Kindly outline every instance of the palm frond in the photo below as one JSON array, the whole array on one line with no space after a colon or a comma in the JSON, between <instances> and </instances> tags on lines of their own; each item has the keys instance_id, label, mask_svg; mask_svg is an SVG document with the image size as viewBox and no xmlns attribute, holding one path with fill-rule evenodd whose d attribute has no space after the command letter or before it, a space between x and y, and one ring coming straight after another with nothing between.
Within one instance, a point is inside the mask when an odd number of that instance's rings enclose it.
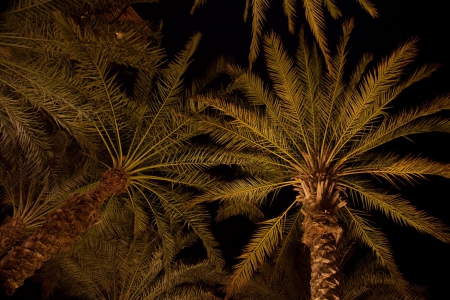
<instances>
[{"instance_id":1,"label":"palm frond","mask_svg":"<svg viewBox=\"0 0 450 300\"><path fill-rule=\"evenodd\" d=\"M303 29L301 28L299 36L300 40L296 52L296 64L298 68L297 74L303 86L302 97L298 97L297 102L305 102L304 106L306 109L300 121L304 129L310 128L313 130L307 130L304 139L308 155L311 155L319 142L319 132L324 129L324 123L325 119L319 110L324 109L320 106L322 101L318 101L322 96L319 89L319 83L322 82L323 75L322 62L316 47L315 45L311 47L307 41Z\"/></svg>"},{"instance_id":2,"label":"palm frond","mask_svg":"<svg viewBox=\"0 0 450 300\"><path fill-rule=\"evenodd\" d=\"M417 40L410 40L396 50L388 57L384 59L378 64L374 70L364 76L363 80L348 99L350 102L345 105L345 111L342 112L343 116L340 121L344 124L340 132L341 137L336 143L335 148L339 150L346 145L347 142L355 136L372 116L370 112L374 104L381 99L383 94L387 92L394 86L400 82L401 77L404 73L406 68L413 60L416 56L417 52L416 44Z\"/></svg>"},{"instance_id":3,"label":"palm frond","mask_svg":"<svg viewBox=\"0 0 450 300\"><path fill-rule=\"evenodd\" d=\"M375 6L368 0L356 0L366 12L367 12L374 18L378 17L379 15L377 10Z\"/></svg>"},{"instance_id":4,"label":"palm frond","mask_svg":"<svg viewBox=\"0 0 450 300\"><path fill-rule=\"evenodd\" d=\"M14 157L16 153L22 153L39 172L45 172L48 167L50 158L51 150L50 143L42 127L35 125L40 123L35 113L31 107L25 110L23 108L28 106L20 99L15 99L3 94L0 97L0 102L2 106L0 113L0 128L1 132L0 139L2 145L1 150L2 154L10 161L15 161Z\"/></svg>"},{"instance_id":5,"label":"palm frond","mask_svg":"<svg viewBox=\"0 0 450 300\"><path fill-rule=\"evenodd\" d=\"M360 241L365 245L369 247L376 257L376 258L388 271L392 279L400 291L407 289L407 282L405 281L396 264L388 240L380 231L375 228L363 217L363 213L357 211L346 206L340 210L340 217L345 219L345 222L348 227L348 233L349 238Z\"/></svg>"},{"instance_id":6,"label":"palm frond","mask_svg":"<svg viewBox=\"0 0 450 300\"><path fill-rule=\"evenodd\" d=\"M376 260L370 255L366 255L357 265L357 266L343 283L342 290L343 299L397 299L399 298L413 300L426 299L424 295L423 289L410 285L406 291L398 288L395 281L377 260Z\"/></svg>"},{"instance_id":7,"label":"palm frond","mask_svg":"<svg viewBox=\"0 0 450 300\"><path fill-rule=\"evenodd\" d=\"M266 21L266 14L269 8L270 4L270 0L252 0L251 8L252 6L252 31L250 48L249 59L250 67L254 63L259 54L260 48L260 39L263 33L264 26Z\"/></svg>"},{"instance_id":8,"label":"palm frond","mask_svg":"<svg viewBox=\"0 0 450 300\"><path fill-rule=\"evenodd\" d=\"M342 16L342 13L337 6L335 2L337 2L334 0L325 0L324 3L324 5L327 9L331 16L335 19L336 19Z\"/></svg>"},{"instance_id":9,"label":"palm frond","mask_svg":"<svg viewBox=\"0 0 450 300\"><path fill-rule=\"evenodd\" d=\"M185 209L185 205L189 200L191 196L184 191L184 194L175 190L169 190L165 187L157 184L151 184L144 182L137 181L131 185L134 186L141 187L155 195L154 199L164 212L164 215L172 222L177 222L184 223L200 237L210 260L213 261L217 268L220 269L223 265L223 260L219 251L219 246L211 232L209 219L210 219L209 213L205 209L198 206L192 207L188 210Z\"/></svg>"},{"instance_id":10,"label":"palm frond","mask_svg":"<svg viewBox=\"0 0 450 300\"><path fill-rule=\"evenodd\" d=\"M279 157L282 160L301 166L298 161L303 159L300 155L296 157L292 156L291 146L288 139L283 135L278 134L278 127L268 125L272 122L266 118L260 117L264 112L251 110L222 99L200 98L199 96L198 100L203 101L213 108L226 113L234 119L229 122L225 120L199 115L199 130L209 134L214 141L227 147L234 150L241 150L244 148L262 150L273 153L275 157Z\"/></svg>"},{"instance_id":11,"label":"palm frond","mask_svg":"<svg viewBox=\"0 0 450 300\"><path fill-rule=\"evenodd\" d=\"M325 112L324 124L323 137L322 141L321 152L329 151L330 145L334 139L338 136L337 129L334 125L334 119L337 118L336 114L339 110L340 100L345 97L346 84L345 82L344 73L347 53L348 53L347 47L354 24L353 19L343 23L343 33L337 46L336 53L332 58L331 63L333 67L333 76L326 76L324 81L325 85L324 91L321 93L326 96L325 98L329 97L327 105L324 105L324 114ZM330 93L327 96L326 93Z\"/></svg>"},{"instance_id":12,"label":"palm frond","mask_svg":"<svg viewBox=\"0 0 450 300\"><path fill-rule=\"evenodd\" d=\"M227 297L231 296L236 291L242 288L250 279L253 274L264 261L274 253L275 249L281 241L283 237L283 229L286 217L289 212L295 204L295 201L281 214L275 218L262 222L260 227L253 235L250 241L246 246L242 253L239 257L240 261L234 267L234 271L230 283L227 288Z\"/></svg>"},{"instance_id":13,"label":"palm frond","mask_svg":"<svg viewBox=\"0 0 450 300\"><path fill-rule=\"evenodd\" d=\"M436 98L423 106L411 109L406 109L385 119L377 126L369 132L365 134L364 143L360 139L352 145L352 148L347 155L348 158L368 151L397 138L401 137L405 137L413 134L435 132L449 132L449 125L447 120L443 118L432 116L437 113L449 109L449 95L444 95Z\"/></svg>"},{"instance_id":14,"label":"palm frond","mask_svg":"<svg viewBox=\"0 0 450 300\"><path fill-rule=\"evenodd\" d=\"M273 272L272 276L276 276L280 275L283 271L287 271L289 268L291 258L292 259L291 255L297 251L293 251L299 247L299 243L302 233L301 225L303 220L304 216L300 211L298 211L287 217L285 222L284 231L283 242L278 251L276 257L273 261L274 265L273 268Z\"/></svg>"},{"instance_id":15,"label":"palm frond","mask_svg":"<svg viewBox=\"0 0 450 300\"><path fill-rule=\"evenodd\" d=\"M397 224L410 226L420 232L429 234L438 239L444 242L449 242L450 238L450 234L446 225L436 218L429 215L425 212L419 210L408 202L397 195L393 195L376 191L372 188L368 188L354 183L348 183L348 186L352 195L356 201L360 201L365 211L369 211L375 209L381 212Z\"/></svg>"},{"instance_id":16,"label":"palm frond","mask_svg":"<svg viewBox=\"0 0 450 300\"><path fill-rule=\"evenodd\" d=\"M215 221L219 222L227 219L234 216L242 215L254 222L260 221L264 216L262 212L256 206L246 201L227 200L229 201L222 201L219 210L215 219Z\"/></svg>"},{"instance_id":17,"label":"palm frond","mask_svg":"<svg viewBox=\"0 0 450 300\"><path fill-rule=\"evenodd\" d=\"M325 36L325 20L322 1L318 0L303 0L304 7L306 20L307 21L316 40L324 56L326 61L329 63L331 59L330 54L327 43L327 40ZM333 71L330 65L328 67L330 73Z\"/></svg>"},{"instance_id":18,"label":"palm frond","mask_svg":"<svg viewBox=\"0 0 450 300\"><path fill-rule=\"evenodd\" d=\"M362 163L342 172L340 176L344 176L360 174L369 174L386 179L392 182L392 179L396 179L403 180L410 184L414 184L417 179L424 179L428 175L434 175L441 176L446 178L450 177L449 167L447 164L418 156L408 155L403 157L398 155L390 154L377 154L367 155L367 154L357 159L362 162Z\"/></svg>"},{"instance_id":19,"label":"palm frond","mask_svg":"<svg viewBox=\"0 0 450 300\"><path fill-rule=\"evenodd\" d=\"M181 228L174 226L172 238L174 242L172 251L162 252L161 241L151 226L145 221L142 225L146 224L147 230L143 232L133 232L136 222L142 222L137 219L133 208L126 205L121 199L115 198L108 202L103 209L102 216L107 226L97 226L88 231L83 239L78 242L70 253L62 253L48 264L40 276L46 280L44 286L47 293L56 288L61 288L70 295L80 297L84 299L95 299L107 297L109 299L158 299L175 298L181 295L204 295L211 292L213 288L224 282L225 278L223 274L215 271L214 266L208 261L202 261L189 265L176 258L180 250L191 244L194 239L192 235L180 233ZM165 265L162 258L167 255L170 263ZM57 281L52 280L57 277Z\"/></svg>"},{"instance_id":20,"label":"palm frond","mask_svg":"<svg viewBox=\"0 0 450 300\"><path fill-rule=\"evenodd\" d=\"M301 121L305 116L306 108L302 100L302 96L301 92L304 88L298 79L297 74L297 69L294 62L287 54L283 47L279 38L276 35L272 34L264 38L265 46L265 53L269 74L273 82L273 87L276 94L280 97L282 101L278 101L268 98L264 103L269 111L269 116L273 119L277 120L277 124L279 124L290 138L292 143L298 151L304 151L302 144L298 145L299 140L306 139L307 133ZM298 129L300 134L296 135Z\"/></svg>"},{"instance_id":21,"label":"palm frond","mask_svg":"<svg viewBox=\"0 0 450 300\"><path fill-rule=\"evenodd\" d=\"M295 20L297 16L296 5L296 1L290 0L287 0L283 1L283 8L284 12L288 19L288 28L289 32L293 34L295 31Z\"/></svg>"},{"instance_id":22,"label":"palm frond","mask_svg":"<svg viewBox=\"0 0 450 300\"><path fill-rule=\"evenodd\" d=\"M292 185L292 182L270 182L262 179L254 178L249 178L247 179L237 180L230 182L219 185L221 186L213 187L206 191L193 202L195 203L199 203L207 201L214 201L220 199L226 201L246 201L252 204L259 206L263 203L269 193L278 191L284 187Z\"/></svg>"}]
</instances>

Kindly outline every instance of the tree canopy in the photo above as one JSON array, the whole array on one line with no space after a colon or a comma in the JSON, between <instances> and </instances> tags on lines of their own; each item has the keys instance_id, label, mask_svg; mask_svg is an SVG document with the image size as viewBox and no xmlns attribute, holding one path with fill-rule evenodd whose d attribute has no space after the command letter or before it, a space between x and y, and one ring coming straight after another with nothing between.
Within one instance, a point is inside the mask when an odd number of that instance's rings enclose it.
<instances>
[{"instance_id":1,"label":"tree canopy","mask_svg":"<svg viewBox=\"0 0 450 300\"><path fill-rule=\"evenodd\" d=\"M0 279L6 295L25 292L29 285L25 279L31 276L51 299L53 290L81 299L243 299L283 297L289 299L427 299L427 292L404 275L390 231L404 225L447 244L450 240L448 225L425 211L442 206L432 196L422 197L425 202L409 201L407 195L425 183L450 177L448 159L429 158L430 146L420 140L434 132L448 139L450 95L414 94L418 82L432 83L438 64L424 64L419 56L420 40L411 37L382 57L370 53L360 54L351 48L366 49L353 35L354 19L348 19L354 9L338 1L246 1L241 7L249 26L238 29L236 20L225 20L238 5L215 0L178 4L174 1L132 0L12 0L0 15L0 201L3 209L0 218ZM225 47L246 47L250 66L224 48L207 46L213 32ZM367 20L384 14L379 4L359 0L350 3L368 13ZM167 30L167 22L184 13L194 25L177 18L178 31L188 33L183 39ZM253 229L241 227L253 223L254 232L242 248L230 241ZM216 5L223 8L221 16L208 15ZM230 223L241 232L220 233ZM342 35L335 36L337 20L342 20ZM207 39L193 29L196 25L208 32ZM176 39L177 49L164 49ZM370 27L359 28L355 29L369 33ZM241 253L240 257L228 257L230 253Z\"/></svg>"}]
</instances>

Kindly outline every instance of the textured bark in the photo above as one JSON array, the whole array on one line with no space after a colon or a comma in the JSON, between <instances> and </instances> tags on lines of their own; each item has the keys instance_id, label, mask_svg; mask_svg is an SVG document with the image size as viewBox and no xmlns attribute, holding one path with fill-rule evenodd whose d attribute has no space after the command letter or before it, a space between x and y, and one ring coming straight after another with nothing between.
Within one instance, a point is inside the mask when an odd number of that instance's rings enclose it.
<instances>
[{"instance_id":1,"label":"textured bark","mask_svg":"<svg viewBox=\"0 0 450 300\"><path fill-rule=\"evenodd\" d=\"M102 204L106 199L114 194L119 194L125 191L128 183L128 174L122 169L117 168L106 171L103 175L102 181L95 189L85 194L71 194L61 207L47 216L46 222L41 228L36 231L19 246L13 247L3 259L0 263L0 277L3 281L4 290L7 295L13 295L15 290L23 284L24 280L33 275L35 271L41 267L55 252L70 247L77 238L88 229L94 225L100 222L100 208Z\"/></svg>"},{"instance_id":2,"label":"textured bark","mask_svg":"<svg viewBox=\"0 0 450 300\"><path fill-rule=\"evenodd\" d=\"M26 237L26 227L24 222L20 219L16 218L12 218L5 223L0 227L0 257L4 255L8 251L16 244L20 241Z\"/></svg>"},{"instance_id":3,"label":"textured bark","mask_svg":"<svg viewBox=\"0 0 450 300\"><path fill-rule=\"evenodd\" d=\"M336 246L341 230L336 218L327 212L317 211L311 211L306 207L304 208L305 216L303 227L304 232L303 241L309 248L310 252L311 270L310 288L311 296L311 300L336 300L340 299L339 294L338 268L336 259L337 253Z\"/></svg>"},{"instance_id":4,"label":"textured bark","mask_svg":"<svg viewBox=\"0 0 450 300\"><path fill-rule=\"evenodd\" d=\"M325 176L315 176L311 179L307 179L295 178L298 182L296 190L299 191L298 201L302 202L302 211L304 218L302 226L304 231L302 242L307 245L310 251L311 273L310 286L311 300L340 300L340 295L338 273L339 269L337 263L337 243L342 233L342 229L339 224L336 216L337 204L337 199L339 195L339 190L335 188L335 184L329 180L324 180Z\"/></svg>"}]
</instances>

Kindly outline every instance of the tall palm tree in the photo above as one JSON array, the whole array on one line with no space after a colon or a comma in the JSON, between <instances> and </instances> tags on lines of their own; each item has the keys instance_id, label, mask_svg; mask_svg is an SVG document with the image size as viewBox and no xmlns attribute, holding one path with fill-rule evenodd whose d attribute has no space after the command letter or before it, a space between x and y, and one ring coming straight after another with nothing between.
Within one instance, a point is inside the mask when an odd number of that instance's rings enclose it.
<instances>
[{"instance_id":1,"label":"tall palm tree","mask_svg":"<svg viewBox=\"0 0 450 300\"><path fill-rule=\"evenodd\" d=\"M58 254L46 264L39 276L43 283L44 294L50 295L55 288L64 291L66 295L80 299L113 299L117 300L148 299L220 299L213 297L214 290L224 282L225 276L215 270L214 266L210 261L203 259L189 263L182 257L181 251L188 248L198 239L197 235L176 224L171 224L172 235L170 249L164 249L157 232L150 223L148 215L144 210L144 202L139 206L127 205L126 199L115 197L102 208L101 217L103 221L101 225L91 228L81 240L77 241L71 251ZM170 263L167 267L165 261L167 255Z\"/></svg>"},{"instance_id":2,"label":"tall palm tree","mask_svg":"<svg viewBox=\"0 0 450 300\"><path fill-rule=\"evenodd\" d=\"M416 39L409 40L371 68L372 55L364 55L349 76L345 73L346 48L353 25L352 21L344 23L342 37L332 61L333 75L325 72L317 47L309 47L302 33L295 56L291 57L283 47L279 38L273 33L264 37L264 49L270 85L251 71L232 65L228 70L235 80L224 92L197 97L199 125L216 142L231 150L249 152L259 159L258 163L244 165L253 177L218 185L192 203L216 200L229 201L236 211L253 212L248 208L262 205L270 195L285 187L293 187L298 194L294 200L274 198L284 209L277 217L262 222L241 255L228 290L228 296L243 286L251 277L259 265L271 255L279 244L288 245L300 239L310 249L311 269L310 290L312 299L339 299L338 267L336 263L336 247L343 233L341 223L346 223L348 227L346 234L371 248L381 264L389 270L391 276L400 287L405 283L394 262L393 255L383 234L372 226L363 212L379 211L397 224L410 226L421 232L427 233L445 242L450 241L447 227L437 219L417 209L408 201L384 188L377 187L370 179L376 178L394 186L399 183L411 184L430 175L450 177L449 165L414 154L404 155L379 151L379 147L399 138L426 132L450 132L450 120L435 114L450 108L450 96L444 95L424 104L396 112L388 110L391 104L403 90L419 80L427 77L436 69L436 65L425 65L413 71L408 69L417 54Z\"/></svg>"},{"instance_id":3,"label":"tall palm tree","mask_svg":"<svg viewBox=\"0 0 450 300\"><path fill-rule=\"evenodd\" d=\"M332 72L331 57L325 32L326 28L326 18L325 11L326 9L333 19L337 19L342 16L342 13L334 1L326 0L327 1L315 0L302 0L303 4L305 18L316 40L321 51L325 58L329 71ZM260 52L260 41L264 33L264 28L269 8L271 4L271 0L246 0L244 15L245 22L251 9L252 18L251 41L249 56L250 67L254 63ZM295 30L295 24L298 13L296 0L283 0L283 9L288 21L288 28L290 33L294 34ZM357 0L361 7L374 18L378 17L378 12L375 6L368 0ZM206 3L206 0L195 0L191 11L191 15L198 8Z\"/></svg>"}]
</instances>

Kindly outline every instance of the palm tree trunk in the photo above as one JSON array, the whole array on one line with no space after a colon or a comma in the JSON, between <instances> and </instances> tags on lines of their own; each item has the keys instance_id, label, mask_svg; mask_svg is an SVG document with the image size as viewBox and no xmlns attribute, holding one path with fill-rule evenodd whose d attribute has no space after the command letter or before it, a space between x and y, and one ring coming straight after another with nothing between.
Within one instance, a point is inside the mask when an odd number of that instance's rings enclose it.
<instances>
[{"instance_id":1,"label":"palm tree trunk","mask_svg":"<svg viewBox=\"0 0 450 300\"><path fill-rule=\"evenodd\" d=\"M25 224L21 219L17 218L12 218L0 226L0 257L10 249L17 243L21 240L26 237L26 228Z\"/></svg>"},{"instance_id":2,"label":"palm tree trunk","mask_svg":"<svg viewBox=\"0 0 450 300\"><path fill-rule=\"evenodd\" d=\"M37 230L19 246L13 247L0 262L0 278L4 280L3 284L5 292L8 296L14 294L15 290L23 284L24 280L33 275L35 271L41 267L56 251L70 247L77 238L88 229L94 225L100 222L100 209L103 202L108 198L114 194L119 194L125 191L128 183L128 175L124 169L116 168L105 172L99 185L93 190L84 194L71 194L61 207L47 216L46 222L41 228Z\"/></svg>"},{"instance_id":3,"label":"palm tree trunk","mask_svg":"<svg viewBox=\"0 0 450 300\"><path fill-rule=\"evenodd\" d=\"M298 191L301 191L298 198L303 203L302 210L304 217L302 225L304 233L303 234L302 242L307 245L310 251L311 273L310 286L311 300L340 300L339 282L337 278L339 269L337 263L337 243L342 232L342 229L335 214L336 210L335 203L339 192L334 189L334 184L318 180L311 180L306 185L305 181L297 180L303 184L296 185Z\"/></svg>"}]
</instances>

